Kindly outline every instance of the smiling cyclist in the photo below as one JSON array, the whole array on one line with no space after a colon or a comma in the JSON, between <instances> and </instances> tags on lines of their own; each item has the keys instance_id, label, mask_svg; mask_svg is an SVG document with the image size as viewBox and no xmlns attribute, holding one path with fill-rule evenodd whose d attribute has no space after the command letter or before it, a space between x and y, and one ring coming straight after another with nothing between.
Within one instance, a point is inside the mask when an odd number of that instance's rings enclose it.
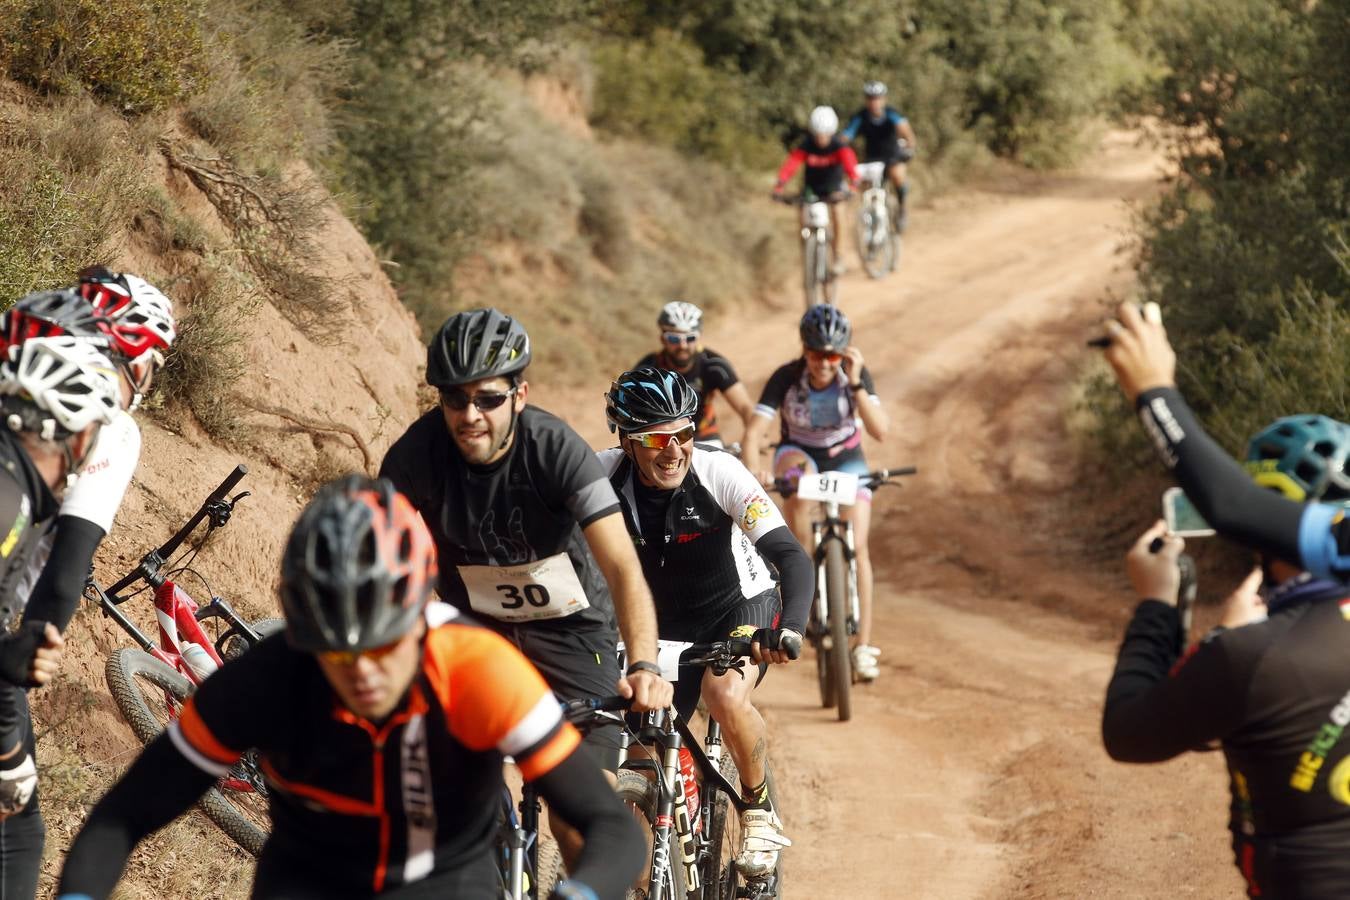
<instances>
[{"instance_id":1,"label":"smiling cyclist","mask_svg":"<svg viewBox=\"0 0 1350 900\"><path fill-rule=\"evenodd\" d=\"M628 529L655 597L661 639L706 643L736 637L753 637L756 663L784 663L797 658L815 584L811 561L753 475L731 454L694 442L697 395L678 373L646 367L619 375L606 395L606 414L612 431L618 431L620 447L598 453L622 504ZM769 797L766 723L749 699L756 682L733 671L718 675L690 670L676 684L676 707L687 718L702 695L711 716L719 722L742 781L742 792L753 807L742 814L744 843L736 865L749 878L773 872L780 849L790 846ZM775 569L781 579L782 601L774 576Z\"/></svg>"},{"instance_id":2,"label":"smiling cyclist","mask_svg":"<svg viewBox=\"0 0 1350 900\"><path fill-rule=\"evenodd\" d=\"M836 307L821 304L810 308L800 322L802 356L776 369L763 390L756 411L756 417L744 440L744 458L749 466L759 469L760 451L774 417L781 415L780 442L771 471L757 471L762 482L771 486L776 478L794 483L803 474L830 471L842 471L862 475L869 471L862 449L863 430L876 440L884 440L890 425L859 348L851 344L852 330L847 317ZM852 658L854 675L867 682L879 676L877 658L881 651L871 642L873 574L868 546L871 492L864 488L858 491L857 503L842 510L842 517L853 522L860 621ZM785 513L802 546L812 545L811 519L816 505L803 501L789 490Z\"/></svg>"},{"instance_id":3,"label":"smiling cyclist","mask_svg":"<svg viewBox=\"0 0 1350 900\"><path fill-rule=\"evenodd\" d=\"M673 301L663 307L658 318L660 333L661 349L642 358L634 368L650 366L678 372L696 393L699 404L694 417L697 424L696 441L722 447L723 443L718 427L713 395L720 394L741 418L743 426L747 426L754 411L754 405L745 387L726 358L701 344L702 324L702 311L691 302Z\"/></svg>"},{"instance_id":4,"label":"smiling cyclist","mask_svg":"<svg viewBox=\"0 0 1350 900\"><path fill-rule=\"evenodd\" d=\"M621 898L644 858L641 834L591 759L538 672L508 642L442 603L428 604L437 571L433 540L420 516L388 481L349 475L322 488L301 514L282 553L281 600L287 626L212 675L93 810L67 856L57 896L65 900L108 897L136 843L187 810L252 747L269 784L271 832L258 860L252 896L259 900L354 900L366 898L500 900L502 884L493 852L504 755L509 754L555 809L583 832L586 841L571 878L554 896Z\"/></svg>"}]
</instances>

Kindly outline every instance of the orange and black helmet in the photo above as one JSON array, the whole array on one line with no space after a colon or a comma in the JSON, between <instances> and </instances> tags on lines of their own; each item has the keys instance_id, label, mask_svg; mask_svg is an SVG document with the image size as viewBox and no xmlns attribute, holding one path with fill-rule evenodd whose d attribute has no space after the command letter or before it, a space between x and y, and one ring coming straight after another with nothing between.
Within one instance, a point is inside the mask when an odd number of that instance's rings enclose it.
<instances>
[{"instance_id":1,"label":"orange and black helmet","mask_svg":"<svg viewBox=\"0 0 1350 900\"><path fill-rule=\"evenodd\" d=\"M365 650L394 642L412 629L427 602L436 581L437 569L434 541L420 515L388 480L351 475L325 485L303 510L287 542L282 563L281 598L290 643L298 649L310 652Z\"/></svg>"}]
</instances>

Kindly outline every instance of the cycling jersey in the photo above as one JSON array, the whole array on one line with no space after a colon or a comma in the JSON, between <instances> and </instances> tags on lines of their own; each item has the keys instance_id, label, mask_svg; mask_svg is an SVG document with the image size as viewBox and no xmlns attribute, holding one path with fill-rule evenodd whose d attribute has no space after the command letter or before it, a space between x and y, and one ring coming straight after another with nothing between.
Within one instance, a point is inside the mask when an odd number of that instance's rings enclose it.
<instances>
[{"instance_id":1,"label":"cycling jersey","mask_svg":"<svg viewBox=\"0 0 1350 900\"><path fill-rule=\"evenodd\" d=\"M804 359L799 359L778 368L766 383L756 408L756 413L770 419L781 412L781 441L810 449L842 450L858 446L861 441L861 430L857 417L857 401L848 386L848 377L840 367L833 383L819 390L809 383L809 373ZM869 370L864 365L859 380L871 403L880 405Z\"/></svg>"},{"instance_id":2,"label":"cycling jersey","mask_svg":"<svg viewBox=\"0 0 1350 900\"><path fill-rule=\"evenodd\" d=\"M1159 455L1205 519L1222 535L1294 564L1318 576L1350 582L1350 519L1343 508L1322 504L1297 503L1259 485L1206 434L1176 388L1161 388L1143 392L1137 399L1138 414Z\"/></svg>"},{"instance_id":3,"label":"cycling jersey","mask_svg":"<svg viewBox=\"0 0 1350 900\"><path fill-rule=\"evenodd\" d=\"M699 405L693 417L698 426L695 439L706 442L720 440L713 401L709 396L714 392L724 392L738 383L739 379L727 359L709 348L693 354L688 371L679 369L664 351L648 354L634 368L650 366L679 372L698 396Z\"/></svg>"},{"instance_id":4,"label":"cycling jersey","mask_svg":"<svg viewBox=\"0 0 1350 900\"><path fill-rule=\"evenodd\" d=\"M898 126L908 121L898 110L888 106L884 109L882 116L874 119L864 105L850 120L841 133L844 141L850 142L860 135L864 141L864 153L866 161L892 161L901 155L897 130Z\"/></svg>"},{"instance_id":5,"label":"cycling jersey","mask_svg":"<svg viewBox=\"0 0 1350 900\"><path fill-rule=\"evenodd\" d=\"M656 603L659 633L666 638L688 621L716 621L746 600L775 589L775 580L757 546L764 538L787 524L752 474L731 453L693 446L689 470L678 489L664 491L642 485L629 458L617 447L597 454L621 499L627 524ZM803 633L811 595L809 561L802 557L807 566L805 582L784 588L788 602L781 626Z\"/></svg>"},{"instance_id":6,"label":"cycling jersey","mask_svg":"<svg viewBox=\"0 0 1350 900\"><path fill-rule=\"evenodd\" d=\"M527 780L534 781L579 824L591 827L578 877L606 896L619 895L641 856L640 837L597 771L575 753L580 739L535 669L501 637L468 621L456 610L440 603L429 605L421 665L400 705L380 724L357 717L339 702L313 655L291 649L284 634L273 635L211 676L186 703L180 715L94 810L66 860L60 893L106 897L135 841L174 817L253 748L268 783L272 830L259 859L259 871L276 890L255 891L254 897L293 898L279 872L309 889L302 897L409 896L399 887L424 881L440 884L443 873L494 872L484 861L491 853L503 789L503 755L510 755ZM453 896L501 896L482 883ZM567 794L570 782L585 782L582 798ZM551 776L566 771L567 784Z\"/></svg>"},{"instance_id":7,"label":"cycling jersey","mask_svg":"<svg viewBox=\"0 0 1350 900\"><path fill-rule=\"evenodd\" d=\"M823 148L817 145L814 139L808 135L789 155L778 172L777 183L781 185L786 184L799 167L805 164L805 186L818 197L823 198L844 189L847 184L855 183L858 179L856 153L837 135Z\"/></svg>"},{"instance_id":8,"label":"cycling jersey","mask_svg":"<svg viewBox=\"0 0 1350 900\"><path fill-rule=\"evenodd\" d=\"M563 420L529 405L517 417L513 442L503 458L487 466L466 464L448 430L440 408L427 412L389 449L380 470L425 518L437 546L440 571L438 590L440 597L458 608L500 621L539 627L573 627L583 622L614 629L613 605L606 582L581 532L586 525L618 511L617 498L588 445Z\"/></svg>"},{"instance_id":9,"label":"cycling jersey","mask_svg":"<svg viewBox=\"0 0 1350 900\"><path fill-rule=\"evenodd\" d=\"M1141 602L1129 626L1107 694L1103 722L1103 739L1112 758L1133 763L1165 760L1214 740L1221 740L1229 768L1232 803L1230 823L1236 863L1247 880L1250 897L1350 897L1350 857L1343 852L1350 841L1350 742L1343 733L1350 724L1350 655L1344 652L1350 637L1350 598L1344 586L1332 582L1297 580L1268 596L1268 620L1211 634L1177 662L1181 625L1176 608L1153 599Z\"/></svg>"}]
</instances>

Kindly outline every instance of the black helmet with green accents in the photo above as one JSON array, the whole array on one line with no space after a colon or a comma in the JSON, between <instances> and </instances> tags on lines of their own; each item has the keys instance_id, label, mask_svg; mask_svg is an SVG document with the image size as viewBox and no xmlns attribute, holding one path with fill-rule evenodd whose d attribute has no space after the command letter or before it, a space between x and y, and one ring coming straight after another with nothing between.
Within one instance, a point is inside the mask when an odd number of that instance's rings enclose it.
<instances>
[{"instance_id":1,"label":"black helmet with green accents","mask_svg":"<svg viewBox=\"0 0 1350 900\"><path fill-rule=\"evenodd\" d=\"M1322 415L1297 415L1279 419L1253 436L1249 442L1244 465L1258 484L1278 491L1290 499L1301 502L1314 501L1350 507L1350 425Z\"/></svg>"},{"instance_id":2,"label":"black helmet with green accents","mask_svg":"<svg viewBox=\"0 0 1350 900\"><path fill-rule=\"evenodd\" d=\"M531 356L529 338L523 326L515 319L495 309L489 308L460 312L450 317L440 328L429 344L426 379L432 387L446 388L494 377L514 378L528 366Z\"/></svg>"}]
</instances>

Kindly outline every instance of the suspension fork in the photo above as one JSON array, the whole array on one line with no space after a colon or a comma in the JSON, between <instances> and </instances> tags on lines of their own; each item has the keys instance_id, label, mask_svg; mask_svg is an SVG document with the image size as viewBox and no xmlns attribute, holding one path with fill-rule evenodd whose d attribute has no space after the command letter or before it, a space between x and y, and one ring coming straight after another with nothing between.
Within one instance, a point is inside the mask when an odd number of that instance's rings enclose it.
<instances>
[{"instance_id":1,"label":"suspension fork","mask_svg":"<svg viewBox=\"0 0 1350 900\"><path fill-rule=\"evenodd\" d=\"M858 590L858 578L855 547L854 531L851 521L843 521L842 525L844 532L844 537L848 570L849 624L848 632L852 635L856 635L860 624L860 604Z\"/></svg>"},{"instance_id":2,"label":"suspension fork","mask_svg":"<svg viewBox=\"0 0 1350 900\"><path fill-rule=\"evenodd\" d=\"M516 880L525 868L532 874L528 888L514 896L536 900L538 896L538 873L539 823L541 804L536 790L532 784L527 782L522 788L520 804L520 824L521 846L513 853L512 876ZM515 881L515 890L520 892L522 879Z\"/></svg>"},{"instance_id":3,"label":"suspension fork","mask_svg":"<svg viewBox=\"0 0 1350 900\"><path fill-rule=\"evenodd\" d=\"M683 792L679 766L679 750L682 745L682 737L677 733L662 734L662 765L658 787L656 815L653 827L653 847L652 864L648 890L648 897L662 897L670 877L670 867L676 863L670 857L669 848L671 833L676 828L678 815L684 811ZM683 813L685 829L689 831L686 812ZM663 717L670 713L662 711Z\"/></svg>"}]
</instances>

